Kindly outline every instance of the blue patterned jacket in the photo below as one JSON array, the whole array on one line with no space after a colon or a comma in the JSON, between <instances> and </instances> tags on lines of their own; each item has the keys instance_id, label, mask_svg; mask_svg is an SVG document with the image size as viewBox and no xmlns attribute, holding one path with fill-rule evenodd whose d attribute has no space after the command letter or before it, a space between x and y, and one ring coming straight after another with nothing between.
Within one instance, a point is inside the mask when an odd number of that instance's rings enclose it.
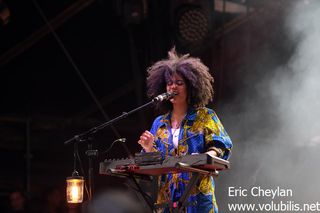
<instances>
[{"instance_id":1,"label":"blue patterned jacket","mask_svg":"<svg viewBox=\"0 0 320 213\"><path fill-rule=\"evenodd\" d=\"M157 117L154 121L150 131L155 137L153 151L161 152L162 156L182 156L190 154L203 153L211 149L215 150L222 159L228 159L231 153L232 142L216 114L212 109L202 107L197 109L190 108L181 124L177 148L174 147L172 137L170 122L171 118L171 112ZM196 188L192 192L189 198L189 202L194 204L188 207L188 212L218 212L217 206L214 194L214 182L212 176L203 176L199 181ZM188 182L193 175L190 173L171 174L171 173L162 177L161 189L158 196L158 203L169 202L169 201L174 202L178 201L185 189ZM164 212L170 212L170 209L165 209Z\"/></svg>"}]
</instances>

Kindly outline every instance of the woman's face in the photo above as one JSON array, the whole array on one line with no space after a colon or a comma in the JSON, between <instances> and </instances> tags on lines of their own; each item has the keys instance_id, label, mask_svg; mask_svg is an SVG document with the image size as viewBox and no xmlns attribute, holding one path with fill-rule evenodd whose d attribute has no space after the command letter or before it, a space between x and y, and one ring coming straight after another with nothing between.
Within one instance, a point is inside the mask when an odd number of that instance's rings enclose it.
<instances>
[{"instance_id":1,"label":"woman's face","mask_svg":"<svg viewBox=\"0 0 320 213\"><path fill-rule=\"evenodd\" d=\"M174 93L178 94L171 99L170 98L170 102L174 104L187 104L187 86L184 80L180 75L176 74L174 74L171 79L167 82L166 88L167 92L176 92Z\"/></svg>"}]
</instances>

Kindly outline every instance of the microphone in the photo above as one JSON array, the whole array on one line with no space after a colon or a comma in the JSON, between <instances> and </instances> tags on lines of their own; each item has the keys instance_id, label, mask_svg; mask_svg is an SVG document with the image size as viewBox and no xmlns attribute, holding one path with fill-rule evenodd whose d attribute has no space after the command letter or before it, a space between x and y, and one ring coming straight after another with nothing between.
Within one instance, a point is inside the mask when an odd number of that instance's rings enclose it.
<instances>
[{"instance_id":1,"label":"microphone","mask_svg":"<svg viewBox=\"0 0 320 213\"><path fill-rule=\"evenodd\" d=\"M177 95L177 93L175 92L167 92L162 94L161 94L157 96L154 98L153 97L153 101L158 102L165 101L163 100L168 100Z\"/></svg>"},{"instance_id":2,"label":"microphone","mask_svg":"<svg viewBox=\"0 0 320 213\"><path fill-rule=\"evenodd\" d=\"M120 142L125 143L126 142L126 138L118 138L120 139L116 139L115 142L114 140L108 149L103 152L104 154L108 153L116 142Z\"/></svg>"},{"instance_id":3,"label":"microphone","mask_svg":"<svg viewBox=\"0 0 320 213\"><path fill-rule=\"evenodd\" d=\"M124 143L126 142L126 138L120 138L114 141L115 142L119 142L117 141Z\"/></svg>"}]
</instances>

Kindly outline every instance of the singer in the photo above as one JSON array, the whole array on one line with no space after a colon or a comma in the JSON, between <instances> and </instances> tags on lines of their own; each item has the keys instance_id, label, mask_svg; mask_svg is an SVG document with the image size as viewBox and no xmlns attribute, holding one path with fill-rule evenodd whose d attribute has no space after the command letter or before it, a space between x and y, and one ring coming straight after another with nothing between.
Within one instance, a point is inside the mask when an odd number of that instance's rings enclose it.
<instances>
[{"instance_id":1,"label":"singer","mask_svg":"<svg viewBox=\"0 0 320 213\"><path fill-rule=\"evenodd\" d=\"M176 94L166 100L165 97L156 103L156 107L162 114L155 119L150 130L142 133L138 142L141 146L144 152L161 152L163 156L180 156L207 152L209 154L225 159L229 158L232 145L231 140L215 112L211 109L205 107L213 97L213 78L210 74L208 68L198 58L194 58L187 55L179 56L173 48L168 54L168 59L162 60L157 62L148 69L147 86L148 88L147 95L151 98L163 93ZM188 200L190 204L185 211L189 212L218 212L214 191L215 187L213 178L210 176L202 176L196 187L192 192ZM171 202L176 203L183 193L189 180L191 179L192 173L170 174L161 177L161 185L158 197L158 203ZM170 212L170 208L165 208L162 212Z\"/></svg>"}]
</instances>

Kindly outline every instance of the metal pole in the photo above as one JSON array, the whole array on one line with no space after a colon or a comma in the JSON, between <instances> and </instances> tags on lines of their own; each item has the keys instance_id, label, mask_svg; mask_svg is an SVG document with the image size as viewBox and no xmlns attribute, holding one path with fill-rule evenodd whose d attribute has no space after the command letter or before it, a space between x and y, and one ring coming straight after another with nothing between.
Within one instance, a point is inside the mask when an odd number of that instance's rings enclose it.
<instances>
[{"instance_id":1,"label":"metal pole","mask_svg":"<svg viewBox=\"0 0 320 213\"><path fill-rule=\"evenodd\" d=\"M26 191L28 195L30 195L31 189L31 156L31 151L30 142L31 144L30 135L30 124L31 122L29 116L26 121L26 145L25 156L26 162L25 160L26 166L25 164L26 168L25 184Z\"/></svg>"}]
</instances>

